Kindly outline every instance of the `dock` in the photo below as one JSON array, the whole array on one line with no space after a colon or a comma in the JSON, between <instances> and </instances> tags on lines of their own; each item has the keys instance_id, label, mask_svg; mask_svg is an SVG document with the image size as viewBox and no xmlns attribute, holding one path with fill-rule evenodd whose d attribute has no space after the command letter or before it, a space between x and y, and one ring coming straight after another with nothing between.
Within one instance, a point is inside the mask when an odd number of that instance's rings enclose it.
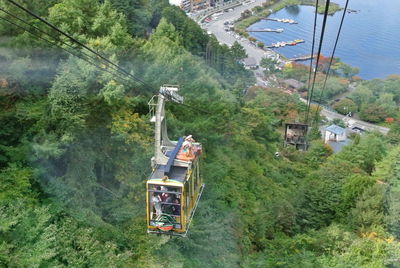
<instances>
[{"instance_id":1,"label":"dock","mask_svg":"<svg viewBox=\"0 0 400 268\"><path fill-rule=\"evenodd\" d=\"M276 48L288 46L294 46L301 43L304 43L305 41L301 39L296 39L296 40L285 42L281 42L273 43L270 45L265 47L270 48Z\"/></svg>"},{"instance_id":2,"label":"dock","mask_svg":"<svg viewBox=\"0 0 400 268\"><path fill-rule=\"evenodd\" d=\"M359 11L360 10L347 9L347 13L356 13L356 15Z\"/></svg>"},{"instance_id":3,"label":"dock","mask_svg":"<svg viewBox=\"0 0 400 268\"><path fill-rule=\"evenodd\" d=\"M303 61L310 60L312 58L316 58L317 56L317 54L312 55L310 54L311 55L306 55L293 58L289 59L291 61Z\"/></svg>"},{"instance_id":4,"label":"dock","mask_svg":"<svg viewBox=\"0 0 400 268\"><path fill-rule=\"evenodd\" d=\"M280 28L278 29L274 29L266 28L264 29L249 29L245 31L248 32L273 32L280 33L284 31L284 30Z\"/></svg>"},{"instance_id":5,"label":"dock","mask_svg":"<svg viewBox=\"0 0 400 268\"><path fill-rule=\"evenodd\" d=\"M268 18L263 18L263 20L268 20L273 21L286 23L293 24L297 24L299 23L291 19L284 19Z\"/></svg>"}]
</instances>

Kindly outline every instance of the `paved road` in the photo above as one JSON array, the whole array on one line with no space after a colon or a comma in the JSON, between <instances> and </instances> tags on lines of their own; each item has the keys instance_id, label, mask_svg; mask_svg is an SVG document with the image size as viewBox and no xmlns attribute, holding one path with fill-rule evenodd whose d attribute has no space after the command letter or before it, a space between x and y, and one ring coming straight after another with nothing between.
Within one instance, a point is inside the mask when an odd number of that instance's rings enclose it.
<instances>
[{"instance_id":1,"label":"paved road","mask_svg":"<svg viewBox=\"0 0 400 268\"><path fill-rule=\"evenodd\" d=\"M350 126L354 127L355 126L360 127L368 131L378 131L386 136L390 129L388 128L375 125L361 120L348 117L342 115L325 109L324 108L321 112L321 116L322 114L330 120L331 120L335 118L341 119Z\"/></svg>"},{"instance_id":2,"label":"paved road","mask_svg":"<svg viewBox=\"0 0 400 268\"><path fill-rule=\"evenodd\" d=\"M329 110L325 108L324 107L321 111L321 115L325 116L330 122L334 119L340 119L342 120L350 126L354 127L355 126L359 127L368 131L378 131L386 136L390 129L385 127L378 126L364 121L349 117L343 115ZM301 102L307 103L307 100L300 98Z\"/></svg>"}]
</instances>

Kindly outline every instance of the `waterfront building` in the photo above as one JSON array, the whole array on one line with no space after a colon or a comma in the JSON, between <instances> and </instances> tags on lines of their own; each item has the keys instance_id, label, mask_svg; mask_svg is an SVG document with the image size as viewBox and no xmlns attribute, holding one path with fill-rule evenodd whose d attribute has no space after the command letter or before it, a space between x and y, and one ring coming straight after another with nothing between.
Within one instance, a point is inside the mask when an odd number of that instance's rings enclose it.
<instances>
[{"instance_id":1,"label":"waterfront building","mask_svg":"<svg viewBox=\"0 0 400 268\"><path fill-rule=\"evenodd\" d=\"M179 7L186 12L191 12L191 0L169 0L169 3L172 5L178 6Z\"/></svg>"},{"instance_id":2,"label":"waterfront building","mask_svg":"<svg viewBox=\"0 0 400 268\"><path fill-rule=\"evenodd\" d=\"M258 68L259 67L255 59L256 58L250 57L243 59L243 64L246 70L247 69L253 69L253 70Z\"/></svg>"},{"instance_id":3,"label":"waterfront building","mask_svg":"<svg viewBox=\"0 0 400 268\"><path fill-rule=\"evenodd\" d=\"M175 5L180 7L180 8L186 12L191 12L201 10L210 7L210 6L214 6L215 2L215 0L169 0L169 2L171 5Z\"/></svg>"}]
</instances>

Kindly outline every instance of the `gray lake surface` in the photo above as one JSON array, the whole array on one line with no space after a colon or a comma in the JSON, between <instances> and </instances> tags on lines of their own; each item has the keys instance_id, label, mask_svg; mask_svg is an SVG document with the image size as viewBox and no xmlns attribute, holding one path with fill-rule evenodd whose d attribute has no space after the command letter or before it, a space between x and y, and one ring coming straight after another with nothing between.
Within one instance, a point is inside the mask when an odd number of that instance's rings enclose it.
<instances>
[{"instance_id":1,"label":"gray lake surface","mask_svg":"<svg viewBox=\"0 0 400 268\"><path fill-rule=\"evenodd\" d=\"M348 8L358 11L355 13L346 13L344 23L338 43L335 56L340 58L343 62L360 69L359 76L364 79L383 78L391 74L400 74L400 0L350 0ZM266 20L262 20L250 26L249 29L280 28L284 29L283 33L261 32L251 32L250 35L265 43L265 45L283 41L292 41L296 39L302 39L306 42L293 46L274 48L277 52L289 58L311 54L311 50L315 7L309 6L291 6L272 14L267 18L286 18L295 20L299 24L290 24ZM330 56L333 48L343 11L328 17L322 49L322 55ZM319 14L317 20L316 45L313 51L317 52L323 16ZM334 2L344 7L345 0L338 0Z\"/></svg>"}]
</instances>

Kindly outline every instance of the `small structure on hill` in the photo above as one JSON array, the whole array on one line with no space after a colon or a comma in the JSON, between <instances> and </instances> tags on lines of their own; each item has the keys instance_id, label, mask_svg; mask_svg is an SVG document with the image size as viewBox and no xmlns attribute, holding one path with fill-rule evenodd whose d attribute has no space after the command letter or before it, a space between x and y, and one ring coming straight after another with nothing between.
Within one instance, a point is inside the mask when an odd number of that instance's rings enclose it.
<instances>
[{"instance_id":1,"label":"small structure on hill","mask_svg":"<svg viewBox=\"0 0 400 268\"><path fill-rule=\"evenodd\" d=\"M288 87L290 89L294 90L298 90L304 87L305 84L304 83L294 79L287 79L283 81L287 88Z\"/></svg>"},{"instance_id":2,"label":"small structure on hill","mask_svg":"<svg viewBox=\"0 0 400 268\"><path fill-rule=\"evenodd\" d=\"M334 124L325 129L325 143L327 143L330 141L337 142L344 141L347 139L346 134L346 130L343 128Z\"/></svg>"},{"instance_id":3,"label":"small structure on hill","mask_svg":"<svg viewBox=\"0 0 400 268\"><path fill-rule=\"evenodd\" d=\"M250 57L243 59L243 64L246 69L257 69L258 67L258 65L255 59L251 57Z\"/></svg>"}]
</instances>

